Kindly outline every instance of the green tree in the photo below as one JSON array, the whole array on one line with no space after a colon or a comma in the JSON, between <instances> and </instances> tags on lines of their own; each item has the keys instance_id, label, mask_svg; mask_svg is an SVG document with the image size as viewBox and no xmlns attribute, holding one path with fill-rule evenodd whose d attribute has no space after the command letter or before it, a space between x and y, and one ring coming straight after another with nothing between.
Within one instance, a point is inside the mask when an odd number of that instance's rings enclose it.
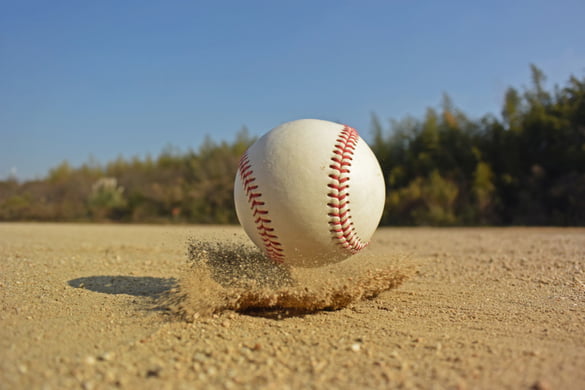
<instances>
[{"instance_id":1,"label":"green tree","mask_svg":"<svg viewBox=\"0 0 585 390\"><path fill-rule=\"evenodd\" d=\"M95 220L116 219L120 219L123 214L126 204L126 200L124 196L124 188L118 185L116 179L111 177L102 177L92 185L92 190L89 196L88 201L89 210L92 216Z\"/></svg>"},{"instance_id":2,"label":"green tree","mask_svg":"<svg viewBox=\"0 0 585 390\"><path fill-rule=\"evenodd\" d=\"M418 177L411 181L408 186L399 189L388 194L387 207L389 214L389 220L400 221L400 224L417 225L452 225L457 222L457 218L455 214L455 203L458 193L458 187L452 182L443 178L436 169L427 177Z\"/></svg>"}]
</instances>

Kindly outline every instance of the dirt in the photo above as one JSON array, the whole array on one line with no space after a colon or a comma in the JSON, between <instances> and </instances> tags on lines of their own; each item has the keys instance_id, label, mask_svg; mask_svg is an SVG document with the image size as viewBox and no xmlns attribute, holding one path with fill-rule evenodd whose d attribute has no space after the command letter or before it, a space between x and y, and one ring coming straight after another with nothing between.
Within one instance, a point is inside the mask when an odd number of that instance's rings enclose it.
<instances>
[{"instance_id":1,"label":"dirt","mask_svg":"<svg viewBox=\"0 0 585 390\"><path fill-rule=\"evenodd\" d=\"M239 227L32 224L0 224L0 389L288 389L422 388L451 389L585 389L585 229L535 228L503 228L439 229L427 228L379 229L367 250L339 264L309 270L280 267L264 262Z\"/></svg>"}]
</instances>

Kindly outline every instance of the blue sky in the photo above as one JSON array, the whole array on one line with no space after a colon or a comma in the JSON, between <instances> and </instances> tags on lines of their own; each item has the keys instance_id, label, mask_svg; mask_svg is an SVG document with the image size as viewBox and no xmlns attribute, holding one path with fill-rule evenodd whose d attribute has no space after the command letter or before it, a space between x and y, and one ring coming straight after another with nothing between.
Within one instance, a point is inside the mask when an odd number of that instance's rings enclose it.
<instances>
[{"instance_id":1,"label":"blue sky","mask_svg":"<svg viewBox=\"0 0 585 390\"><path fill-rule=\"evenodd\" d=\"M375 112L383 120L411 115L421 117L428 106L438 106L443 92L450 94L456 106L475 118L489 112L498 114L505 89L509 86L522 87L529 84L529 63L535 63L548 77L548 86L564 83L570 75L585 76L585 2L581 1L316 1L56 1L0 0L0 180L13 173L22 180L45 176L49 169L66 160L77 166L92 158L103 163L120 156L157 156L166 145L196 150L207 134L217 141L230 140L244 124L257 136L283 122L308 117L340 121L356 127L367 140L370 133L370 113Z\"/></svg>"}]
</instances>

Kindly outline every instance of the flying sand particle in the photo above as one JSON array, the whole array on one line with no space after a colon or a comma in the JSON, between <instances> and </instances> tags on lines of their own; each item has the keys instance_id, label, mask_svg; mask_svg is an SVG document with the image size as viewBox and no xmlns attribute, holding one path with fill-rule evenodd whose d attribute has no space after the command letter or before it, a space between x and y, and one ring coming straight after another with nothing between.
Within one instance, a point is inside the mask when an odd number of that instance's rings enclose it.
<instances>
[{"instance_id":1,"label":"flying sand particle","mask_svg":"<svg viewBox=\"0 0 585 390\"><path fill-rule=\"evenodd\" d=\"M399 286L414 271L409 268L399 268L394 264L396 259L383 259L365 254L337 264L319 268L292 268L275 263L266 257L254 247L244 244L192 241L189 246L189 263L176 288L170 291L166 298L166 306L185 320L189 321L229 310L243 312L264 314L275 311L278 316L310 313L325 310L337 310L361 300L374 298L383 292Z\"/></svg>"}]
</instances>

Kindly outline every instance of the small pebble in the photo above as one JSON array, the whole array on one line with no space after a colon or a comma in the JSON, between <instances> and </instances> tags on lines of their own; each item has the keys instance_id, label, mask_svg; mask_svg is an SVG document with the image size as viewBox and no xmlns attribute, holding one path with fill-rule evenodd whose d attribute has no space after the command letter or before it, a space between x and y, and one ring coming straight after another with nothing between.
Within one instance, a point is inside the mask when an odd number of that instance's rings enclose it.
<instances>
[{"instance_id":1,"label":"small pebble","mask_svg":"<svg viewBox=\"0 0 585 390\"><path fill-rule=\"evenodd\" d=\"M89 365L94 365L96 363L96 359L92 356L87 356L85 359L85 363Z\"/></svg>"},{"instance_id":2,"label":"small pebble","mask_svg":"<svg viewBox=\"0 0 585 390\"><path fill-rule=\"evenodd\" d=\"M551 390L551 387L547 381L541 380L536 381L531 388L531 390Z\"/></svg>"},{"instance_id":3,"label":"small pebble","mask_svg":"<svg viewBox=\"0 0 585 390\"><path fill-rule=\"evenodd\" d=\"M82 388L85 390L91 390L95 388L95 386L93 382L89 381L85 381L83 382L82 383Z\"/></svg>"},{"instance_id":4,"label":"small pebble","mask_svg":"<svg viewBox=\"0 0 585 390\"><path fill-rule=\"evenodd\" d=\"M262 348L261 344L257 343L253 345L250 349L254 351L257 351L262 349Z\"/></svg>"},{"instance_id":5,"label":"small pebble","mask_svg":"<svg viewBox=\"0 0 585 390\"><path fill-rule=\"evenodd\" d=\"M111 352L106 352L104 353L98 357L98 360L105 361L111 361L113 358L113 353Z\"/></svg>"}]
</instances>

